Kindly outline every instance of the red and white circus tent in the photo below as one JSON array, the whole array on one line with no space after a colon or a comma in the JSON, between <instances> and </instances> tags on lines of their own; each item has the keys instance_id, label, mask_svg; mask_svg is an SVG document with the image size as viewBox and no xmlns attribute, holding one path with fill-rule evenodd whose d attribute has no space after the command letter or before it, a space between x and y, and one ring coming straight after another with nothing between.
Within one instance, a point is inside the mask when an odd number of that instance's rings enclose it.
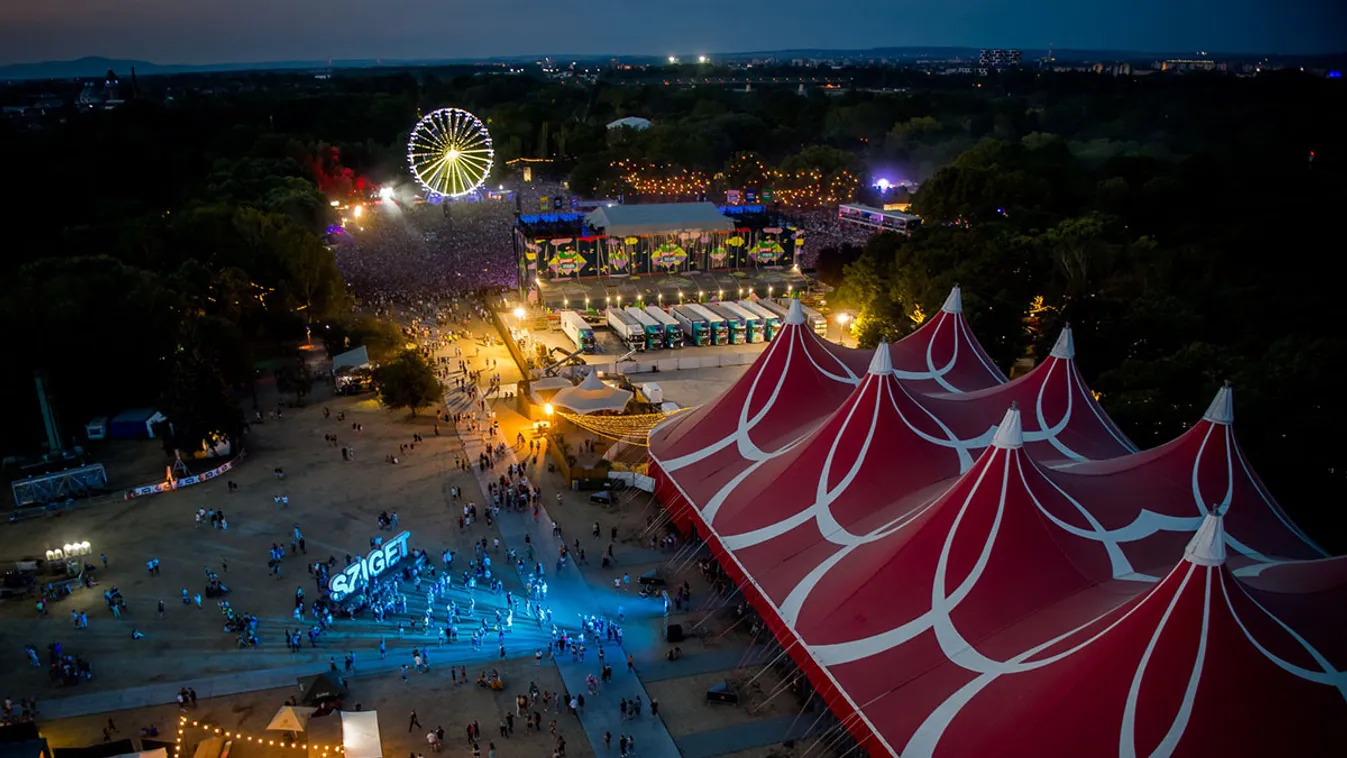
<instances>
[{"instance_id":1,"label":"red and white circus tent","mask_svg":"<svg viewBox=\"0 0 1347 758\"><path fill-rule=\"evenodd\" d=\"M671 474L675 472L693 502L706 503L752 467L787 449L810 431L815 423L834 411L853 392L861 375L838 356L809 328L798 301L793 301L782 329L745 374L717 398L691 412L674 417L651 432L651 444L661 449L659 467ZM679 515L674 505L682 495L668 486L657 492L664 506Z\"/></svg>"},{"instance_id":2,"label":"red and white circus tent","mask_svg":"<svg viewBox=\"0 0 1347 758\"><path fill-rule=\"evenodd\" d=\"M1242 451L1234 434L1233 392L1229 386L1220 389L1202 418L1183 435L1164 445L1129 456L1061 465L1052 472L1055 483L1090 510L1103 525L1110 540L1118 542L1140 572L1166 566L1212 507L1224 517L1224 535L1233 552L1231 560L1237 568L1253 562L1318 559L1328 555L1288 517L1264 486Z\"/></svg>"},{"instance_id":3,"label":"red and white circus tent","mask_svg":"<svg viewBox=\"0 0 1347 758\"><path fill-rule=\"evenodd\" d=\"M1306 617L1293 624L1259 600L1260 593L1242 584L1225 564L1226 542L1220 515L1208 515L1175 567L1147 591L1112 611L995 666L984 666L951 703L930 713L907 744L904 755L1004 755L1323 756L1340 754L1347 741L1347 676L1341 656L1342 625L1329 628L1330 619ZM1310 641L1316 638L1335 643L1337 658Z\"/></svg>"},{"instance_id":4,"label":"red and white circus tent","mask_svg":"<svg viewBox=\"0 0 1347 758\"><path fill-rule=\"evenodd\" d=\"M1056 655L1062 640L1088 636L1078 649L1121 636L1084 634L1142 605L1150 609L1166 603L1146 599L1171 590L1172 570L1211 508L1225 519L1234 567L1252 580L1283 586L1303 575L1316 592L1270 595L1262 606L1301 626L1317 624L1304 603L1347 588L1347 567L1313 559L1323 554L1285 516L1253 473L1234 440L1229 390L1223 390L1199 425L1167 446L1136 454L1080 381L1067 331L1048 361L1022 380L957 396L913 394L882 347L859 384L831 386L831 413L817 397L803 398L797 424L774 419L775 442L750 445L752 460L721 440L745 427L662 427L651 439L651 466L661 501L695 527L843 723L874 752L921 755L1005 754L1015 720L983 717L986 723L1006 724L1006 732L965 725L965 712L995 712L1003 700L1032 705L1040 670L1057 682L1074 680L1056 672L1091 658ZM1152 727L1173 713L1174 687L1147 684L1128 718L1137 738L1112 736L1119 744L1150 745ZM1098 734L1044 712L1040 720L1061 732L1013 754L1093 754ZM1340 654L1347 643L1336 642L1320 673L1280 682L1296 697L1304 682L1336 681L1335 717L1346 716ZM749 374L759 381L808 382L818 363L774 360L768 373L766 354ZM1206 720L1188 718L1181 729L1145 751L1194 752L1212 728ZM1342 613L1328 626L1338 637L1310 629L1304 639L1344 639ZM1116 459L1051 465L1037 460L1081 459L1124 448ZM1003 402L1001 423L982 427L991 404ZM787 413L792 403L778 393L772 412ZM1307 745L1323 737L1324 724L1314 720ZM1222 581L1238 582L1222 562ZM743 379L725 394L743 393Z\"/></svg>"},{"instance_id":5,"label":"red and white circus tent","mask_svg":"<svg viewBox=\"0 0 1347 758\"><path fill-rule=\"evenodd\" d=\"M970 392L930 395L922 400L923 404L957 431L960 436L971 439L993 427L1010 405L1015 404L1021 409L1025 443L1038 460L1084 461L1111 458L1137 452L1137 448L1106 414L1081 376L1075 360L1075 349L1070 326L1064 328L1047 358L1028 373L1008 383Z\"/></svg>"},{"instance_id":6,"label":"red and white circus tent","mask_svg":"<svg viewBox=\"0 0 1347 758\"><path fill-rule=\"evenodd\" d=\"M995 365L973 334L964 317L960 287L956 285L951 291L941 309L912 333L891 346L892 361L897 377L909 383L911 388L920 392L968 392L1006 383L1006 377Z\"/></svg>"}]
</instances>

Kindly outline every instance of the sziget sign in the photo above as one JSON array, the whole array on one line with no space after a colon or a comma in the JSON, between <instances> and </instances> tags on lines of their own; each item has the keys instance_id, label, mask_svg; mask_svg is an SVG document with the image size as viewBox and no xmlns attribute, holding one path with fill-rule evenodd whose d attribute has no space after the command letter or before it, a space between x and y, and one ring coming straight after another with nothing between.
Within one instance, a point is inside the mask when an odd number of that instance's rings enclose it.
<instances>
[{"instance_id":1,"label":"sziget sign","mask_svg":"<svg viewBox=\"0 0 1347 758\"><path fill-rule=\"evenodd\" d=\"M329 591L334 601L340 601L363 587L372 579L381 575L409 554L408 542L410 537L410 532L404 532L387 541L331 578L329 584Z\"/></svg>"}]
</instances>

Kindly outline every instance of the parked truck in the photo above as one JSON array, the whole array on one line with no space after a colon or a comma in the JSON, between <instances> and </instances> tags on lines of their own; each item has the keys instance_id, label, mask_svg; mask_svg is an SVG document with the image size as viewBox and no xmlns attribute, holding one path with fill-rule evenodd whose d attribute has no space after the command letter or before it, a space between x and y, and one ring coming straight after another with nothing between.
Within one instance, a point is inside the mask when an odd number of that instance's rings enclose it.
<instances>
[{"instance_id":1,"label":"parked truck","mask_svg":"<svg viewBox=\"0 0 1347 758\"><path fill-rule=\"evenodd\" d=\"M725 303L710 303L695 305L712 314L725 325L728 339L724 342L717 341L717 344L728 344L735 345L747 343L746 325L741 315L725 307Z\"/></svg>"},{"instance_id":2,"label":"parked truck","mask_svg":"<svg viewBox=\"0 0 1347 758\"><path fill-rule=\"evenodd\" d=\"M605 311L606 321L609 327L616 333L626 346L628 350L641 351L646 350L646 339L644 327L620 307L608 306Z\"/></svg>"},{"instance_id":3,"label":"parked truck","mask_svg":"<svg viewBox=\"0 0 1347 758\"><path fill-rule=\"evenodd\" d=\"M760 315L741 306L737 302L727 302L718 304L726 311L732 313L742 320L745 326L746 343L762 343L765 339L764 322Z\"/></svg>"},{"instance_id":4,"label":"parked truck","mask_svg":"<svg viewBox=\"0 0 1347 758\"><path fill-rule=\"evenodd\" d=\"M644 309L629 305L625 310L628 315L643 327L646 350L659 350L665 348L664 326L649 316Z\"/></svg>"},{"instance_id":5,"label":"parked truck","mask_svg":"<svg viewBox=\"0 0 1347 758\"><path fill-rule=\"evenodd\" d=\"M645 310L648 315L661 325L664 330L664 344L667 349L680 349L684 343L684 335L680 323L661 308L657 306L647 306Z\"/></svg>"},{"instance_id":6,"label":"parked truck","mask_svg":"<svg viewBox=\"0 0 1347 758\"><path fill-rule=\"evenodd\" d=\"M593 329L575 310L564 310L559 313L560 328L582 353L595 353L596 344Z\"/></svg>"},{"instance_id":7,"label":"parked truck","mask_svg":"<svg viewBox=\"0 0 1347 758\"><path fill-rule=\"evenodd\" d=\"M740 300L735 303L742 309L757 316L762 320L765 340L769 341L773 339L780 330L783 322L783 316L777 314L773 311L763 306L761 301Z\"/></svg>"},{"instance_id":8,"label":"parked truck","mask_svg":"<svg viewBox=\"0 0 1347 758\"><path fill-rule=\"evenodd\" d=\"M692 345L700 347L713 344L714 338L711 327L711 323L705 314L693 309L690 304L671 307L670 314L679 324L686 341L691 341Z\"/></svg>"}]
</instances>

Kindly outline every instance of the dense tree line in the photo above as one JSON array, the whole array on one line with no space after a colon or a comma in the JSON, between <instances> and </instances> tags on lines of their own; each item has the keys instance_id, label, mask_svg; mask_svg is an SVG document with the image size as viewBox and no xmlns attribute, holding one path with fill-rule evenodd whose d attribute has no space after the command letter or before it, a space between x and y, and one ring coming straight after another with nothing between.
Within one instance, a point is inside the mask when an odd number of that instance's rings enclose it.
<instances>
[{"instance_id":1,"label":"dense tree line","mask_svg":"<svg viewBox=\"0 0 1347 758\"><path fill-rule=\"evenodd\" d=\"M16 409L5 429L5 450L32 451L39 426L32 373L44 372L68 441L90 417L140 405L160 407L173 422L171 444L196 450L203 436L217 431L236 436L243 426L237 399L248 392L255 377L254 362L302 334L306 321L321 321L345 310L348 295L321 235L330 208L314 182L320 146L229 117L238 115L204 104L183 107L138 99L115 111L83 114L35 131L0 135L0 154L23 192L12 194L10 240L0 283L0 311L6 324L9 359L2 370Z\"/></svg>"},{"instance_id":2,"label":"dense tree line","mask_svg":"<svg viewBox=\"0 0 1347 758\"><path fill-rule=\"evenodd\" d=\"M1235 386L1237 429L1246 452L1284 504L1316 537L1342 548L1340 502L1347 491L1342 461L1347 410L1334 400L1347 345L1339 325L1339 299L1322 266L1342 247L1330 225L1347 195L1343 166L1344 122L1342 90L1326 82L1289 77L1249 81L1214 80L1169 102L1170 130L1152 135L1155 146L1097 147L1118 121L1138 121L1136 113L1102 102L1096 140L1078 140L1039 130L983 139L931 176L914 199L925 225L909 238L883 234L858 251L830 251L848 262L835 301L858 310L857 333L863 345L901 336L940 306L951 285L963 283L967 316L988 350L1004 368L1021 358L1044 356L1064 324L1072 324L1082 369L1107 410L1143 448L1169 441L1198 419L1222 381ZM1143 112L1155 104L1143 96L1135 107Z\"/></svg>"}]
</instances>

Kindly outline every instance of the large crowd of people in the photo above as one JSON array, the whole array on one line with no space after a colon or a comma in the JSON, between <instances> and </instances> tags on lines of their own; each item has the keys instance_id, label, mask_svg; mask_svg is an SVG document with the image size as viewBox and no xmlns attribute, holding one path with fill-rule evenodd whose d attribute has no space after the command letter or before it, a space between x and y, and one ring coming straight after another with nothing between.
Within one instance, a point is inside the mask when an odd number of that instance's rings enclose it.
<instances>
[{"instance_id":1,"label":"large crowd of people","mask_svg":"<svg viewBox=\"0 0 1347 758\"><path fill-rule=\"evenodd\" d=\"M834 206L808 210L792 210L790 214L792 219L803 232L805 243L799 251L798 263L803 270L812 270L817 266L819 255L824 248L835 248L845 244L861 246L875 233L874 229L842 221L838 217L837 208Z\"/></svg>"},{"instance_id":2,"label":"large crowd of people","mask_svg":"<svg viewBox=\"0 0 1347 758\"><path fill-rule=\"evenodd\" d=\"M360 298L378 301L399 298L419 300L464 294L499 287L513 287L517 281L517 265L512 239L516 201L483 199L475 201L449 201L443 204L395 202L374 203L358 218L351 218L335 246L336 260L347 282ZM533 182L518 190L518 204L524 213L537 212L539 198L564 195L560 184Z\"/></svg>"}]
</instances>

